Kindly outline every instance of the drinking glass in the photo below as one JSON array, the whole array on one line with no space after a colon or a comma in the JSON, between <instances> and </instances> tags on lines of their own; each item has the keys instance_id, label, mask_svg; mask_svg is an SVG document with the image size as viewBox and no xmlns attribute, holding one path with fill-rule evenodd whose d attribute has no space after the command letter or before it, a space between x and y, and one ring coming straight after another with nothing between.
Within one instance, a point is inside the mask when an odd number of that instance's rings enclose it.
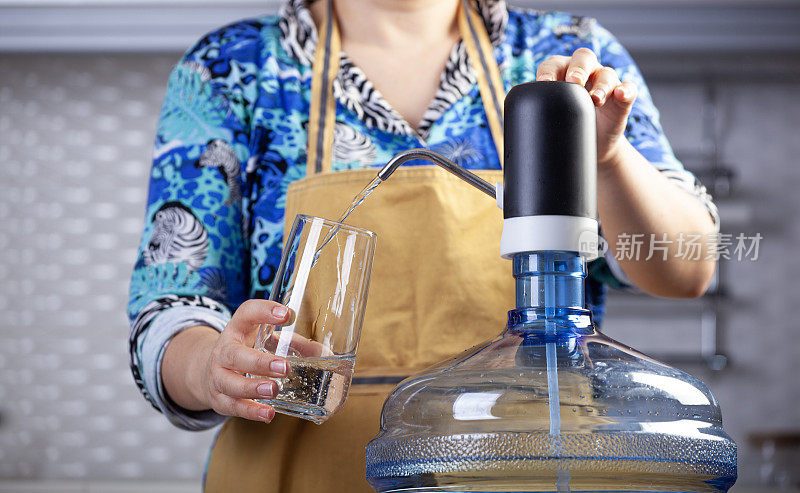
<instances>
[{"instance_id":1,"label":"drinking glass","mask_svg":"<svg viewBox=\"0 0 800 493\"><path fill-rule=\"evenodd\" d=\"M278 383L279 391L275 398L258 400L274 407L277 412L303 418L320 424L343 406L351 382L365 309L376 240L374 232L330 220L304 215L297 215L286 241L269 299L286 305L290 310L289 321L282 325L261 325L255 348L282 357L289 361L290 371L285 378L271 378Z\"/></svg>"}]
</instances>

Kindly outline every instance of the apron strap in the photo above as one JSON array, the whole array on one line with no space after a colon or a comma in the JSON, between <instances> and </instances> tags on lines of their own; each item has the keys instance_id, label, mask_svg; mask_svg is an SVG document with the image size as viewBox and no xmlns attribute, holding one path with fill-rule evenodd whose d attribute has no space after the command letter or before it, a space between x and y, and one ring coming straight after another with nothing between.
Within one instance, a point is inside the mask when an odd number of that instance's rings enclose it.
<instances>
[{"instance_id":1,"label":"apron strap","mask_svg":"<svg viewBox=\"0 0 800 493\"><path fill-rule=\"evenodd\" d=\"M333 93L333 84L338 72L341 53L341 40L331 0L326 0L324 13L312 67L311 101L308 128L307 163L306 176L330 172L332 159L336 110L336 103ZM469 5L469 0L462 0L458 12L459 29L472 65L477 75L479 89L492 136L501 166L503 162L503 105L505 90L491 44L482 19Z\"/></svg>"},{"instance_id":2,"label":"apron strap","mask_svg":"<svg viewBox=\"0 0 800 493\"><path fill-rule=\"evenodd\" d=\"M333 10L332 0L326 0L325 8L312 69L311 102L308 131L307 164L306 172L308 176L316 174L330 172L331 168L333 142L336 111L336 103L333 93L333 83L338 72L339 66L341 47L340 35Z\"/></svg>"},{"instance_id":3,"label":"apron strap","mask_svg":"<svg viewBox=\"0 0 800 493\"><path fill-rule=\"evenodd\" d=\"M469 0L461 0L458 17L459 27L470 60L477 75L479 89L489 125L501 165L503 161L503 155L504 130L503 105L505 94L504 87L490 41L482 19L469 5Z\"/></svg>"}]
</instances>

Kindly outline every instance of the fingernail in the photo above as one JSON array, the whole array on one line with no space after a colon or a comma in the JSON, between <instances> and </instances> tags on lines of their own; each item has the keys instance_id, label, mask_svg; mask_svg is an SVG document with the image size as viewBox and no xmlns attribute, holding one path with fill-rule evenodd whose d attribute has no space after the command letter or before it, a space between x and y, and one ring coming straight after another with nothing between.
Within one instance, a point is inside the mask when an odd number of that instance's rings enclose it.
<instances>
[{"instance_id":1,"label":"fingernail","mask_svg":"<svg viewBox=\"0 0 800 493\"><path fill-rule=\"evenodd\" d=\"M257 391L260 396L267 397L274 397L274 383L270 382L265 382L257 386Z\"/></svg>"},{"instance_id":2,"label":"fingernail","mask_svg":"<svg viewBox=\"0 0 800 493\"><path fill-rule=\"evenodd\" d=\"M269 365L270 370L274 372L279 374L283 374L287 373L287 365L285 361L281 360L272 360Z\"/></svg>"},{"instance_id":3,"label":"fingernail","mask_svg":"<svg viewBox=\"0 0 800 493\"><path fill-rule=\"evenodd\" d=\"M258 410L258 414L259 418L260 418L266 422L270 422L273 419L274 415L274 409L270 408L261 408Z\"/></svg>"},{"instance_id":4,"label":"fingernail","mask_svg":"<svg viewBox=\"0 0 800 493\"><path fill-rule=\"evenodd\" d=\"M272 314L277 317L282 318L283 318L287 315L288 311L286 307L279 305L272 308Z\"/></svg>"},{"instance_id":5,"label":"fingernail","mask_svg":"<svg viewBox=\"0 0 800 493\"><path fill-rule=\"evenodd\" d=\"M602 90L598 89L591 92L591 95L595 102L598 103L603 101L606 93Z\"/></svg>"},{"instance_id":6,"label":"fingernail","mask_svg":"<svg viewBox=\"0 0 800 493\"><path fill-rule=\"evenodd\" d=\"M570 78L577 79L577 80L582 82L583 81L581 72L577 71L573 71L567 76Z\"/></svg>"},{"instance_id":7,"label":"fingernail","mask_svg":"<svg viewBox=\"0 0 800 493\"><path fill-rule=\"evenodd\" d=\"M540 76L538 80L541 81L552 81L553 79L551 75L547 74L545 75Z\"/></svg>"}]
</instances>

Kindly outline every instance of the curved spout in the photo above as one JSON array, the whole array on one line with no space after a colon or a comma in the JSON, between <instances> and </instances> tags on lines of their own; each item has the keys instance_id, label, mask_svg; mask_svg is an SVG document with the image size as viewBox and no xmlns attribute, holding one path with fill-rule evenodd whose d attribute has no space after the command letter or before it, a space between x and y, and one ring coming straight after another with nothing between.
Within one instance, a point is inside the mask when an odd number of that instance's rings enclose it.
<instances>
[{"instance_id":1,"label":"curved spout","mask_svg":"<svg viewBox=\"0 0 800 493\"><path fill-rule=\"evenodd\" d=\"M378 179L385 180L401 165L408 161L418 159L426 160L443 168L496 200L496 195L495 186L471 172L460 166L436 152L420 148L415 148L397 154L382 168L378 174Z\"/></svg>"}]
</instances>

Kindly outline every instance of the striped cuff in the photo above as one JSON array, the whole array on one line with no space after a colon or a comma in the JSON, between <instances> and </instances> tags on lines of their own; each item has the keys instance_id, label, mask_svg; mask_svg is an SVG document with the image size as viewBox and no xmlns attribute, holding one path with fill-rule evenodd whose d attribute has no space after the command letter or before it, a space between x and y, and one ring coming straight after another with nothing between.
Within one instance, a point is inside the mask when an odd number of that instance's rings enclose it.
<instances>
[{"instance_id":1,"label":"striped cuff","mask_svg":"<svg viewBox=\"0 0 800 493\"><path fill-rule=\"evenodd\" d=\"M218 424L226 418L211 410L205 411L192 411L184 409L173 402L166 393L161 376L161 368L163 356L168 343L178 332L191 327L201 325L209 326L220 332L224 329L229 319L219 312L203 307L185 306L181 307L172 307L162 311L152 320L141 350L141 367L144 386L156 407L164 414L171 423L180 428L190 430L205 430Z\"/></svg>"}]
</instances>

